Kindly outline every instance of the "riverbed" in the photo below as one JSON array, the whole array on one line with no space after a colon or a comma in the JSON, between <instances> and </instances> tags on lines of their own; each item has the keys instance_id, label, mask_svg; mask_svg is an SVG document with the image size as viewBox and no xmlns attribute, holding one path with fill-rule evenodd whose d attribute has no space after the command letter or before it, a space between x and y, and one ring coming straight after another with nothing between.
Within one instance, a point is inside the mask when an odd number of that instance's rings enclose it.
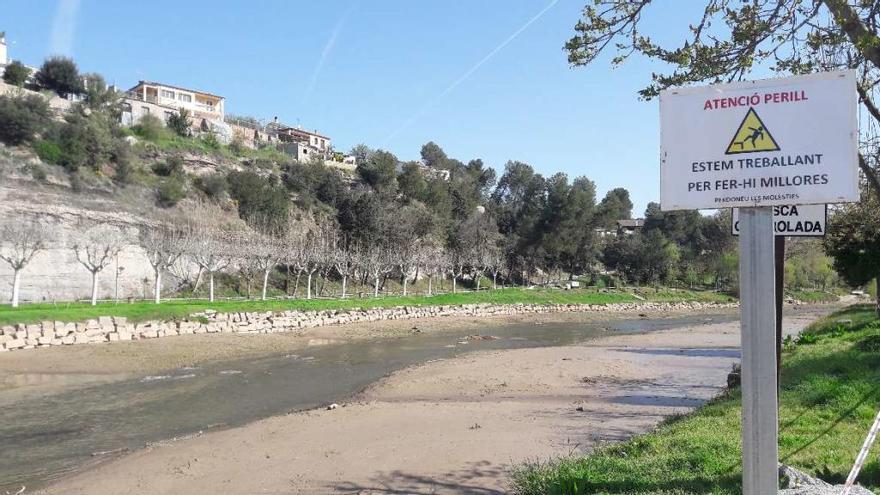
<instances>
[{"instance_id":1,"label":"riverbed","mask_svg":"<svg viewBox=\"0 0 880 495\"><path fill-rule=\"evenodd\" d=\"M257 352L242 358L200 361L161 370L146 368L132 374L121 367L108 374L57 373L48 382L12 387L0 393L0 485L10 490L21 485L38 486L68 477L50 489L58 493L118 493L122 487L143 486L131 493L227 493L258 492L233 482L248 480L251 460L237 459L246 470L224 482L207 477L200 489L178 483L191 477L193 463L237 457L224 449L210 450L222 435L243 435L245 431L277 421L293 421L298 427L282 429L312 436L290 439L298 448L255 440L267 432L248 436L252 448L266 447L260 461L284 460L288 451L307 466L283 482L291 489L268 493L302 493L370 488L369 471L392 473L396 457L383 458L396 449L404 455L403 443L417 449L404 456L415 459L443 441L423 421L447 422L451 419L474 423L460 427L471 437L482 435L489 445L513 447L535 441L541 448L521 450L536 455L559 453L565 442L545 440L549 431L570 430L579 422L574 403L565 406L564 420L533 410L534 395L557 387L556 378L571 386L570 373L580 374L576 392L587 406L589 390L600 395L634 387L665 399L636 399L599 407L612 430L571 435L569 449L585 448L594 441L620 439L673 410L692 408L717 392L718 383L703 383L706 361L720 369L739 357L735 345L735 312L681 316L599 320L589 316L527 321L488 320L388 329L383 337L346 339L315 333L264 354ZM610 338L649 342L648 336L702 328L710 335L723 335L735 346L682 354L628 351L619 356L594 346ZM149 471L103 488L76 484L85 477L100 476L109 465L119 475L118 463L135 462L139 473L149 464L141 458L211 438L207 452L186 461L189 468L161 466L162 473L172 472L170 480ZM682 357L690 357L690 372L667 376L663 384L641 376L633 362L659 370ZM385 452L377 457L361 453L343 463L361 474L332 473L348 443L359 435L369 435L355 442L363 449ZM548 359L570 370L548 378L536 361ZM510 459L487 459L507 451L479 454L477 462L490 462L491 470L501 470ZM481 407L503 401L506 420L481 413ZM492 432L507 421L520 424L521 436ZM644 406L661 410L627 419L627 408ZM446 464L459 470L457 449L448 445ZM497 490L503 473L486 477L485 489ZM443 475L426 461L425 480ZM314 411L334 401L346 406L324 413ZM135 453L96 469L87 469L129 452ZM235 473L221 462L218 473ZM675 380L700 382L696 389ZM323 424L322 414L331 414L332 424ZM570 352L573 358L558 357L557 352ZM239 444L230 450L247 455ZM493 364L475 364L488 358Z\"/></svg>"}]
</instances>

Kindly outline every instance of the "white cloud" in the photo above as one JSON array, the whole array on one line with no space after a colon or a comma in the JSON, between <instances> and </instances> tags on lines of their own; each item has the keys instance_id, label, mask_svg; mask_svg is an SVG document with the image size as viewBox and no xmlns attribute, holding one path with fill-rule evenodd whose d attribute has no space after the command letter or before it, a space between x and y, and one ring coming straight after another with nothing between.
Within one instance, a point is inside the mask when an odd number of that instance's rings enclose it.
<instances>
[{"instance_id":1,"label":"white cloud","mask_svg":"<svg viewBox=\"0 0 880 495\"><path fill-rule=\"evenodd\" d=\"M55 15L53 19L49 45L50 49L50 53L57 55L71 55L77 24L81 1L79 0L58 0L56 11Z\"/></svg>"}]
</instances>

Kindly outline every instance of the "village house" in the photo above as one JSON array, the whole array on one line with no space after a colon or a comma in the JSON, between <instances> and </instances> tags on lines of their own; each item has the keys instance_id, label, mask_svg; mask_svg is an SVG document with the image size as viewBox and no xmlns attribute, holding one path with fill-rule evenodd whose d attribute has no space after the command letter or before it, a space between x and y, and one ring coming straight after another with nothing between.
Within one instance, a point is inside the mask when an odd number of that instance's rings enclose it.
<instances>
[{"instance_id":1,"label":"village house","mask_svg":"<svg viewBox=\"0 0 880 495\"><path fill-rule=\"evenodd\" d=\"M191 117L193 127L198 130L215 132L221 141L229 142L232 136L228 125L224 123L225 109L225 98L220 96L202 91L184 88L162 83L146 81L140 81L137 85L127 91L124 95L122 103L123 107L122 120L123 125L132 125L145 115L153 115L165 121L172 115L183 109L188 111Z\"/></svg>"}]
</instances>

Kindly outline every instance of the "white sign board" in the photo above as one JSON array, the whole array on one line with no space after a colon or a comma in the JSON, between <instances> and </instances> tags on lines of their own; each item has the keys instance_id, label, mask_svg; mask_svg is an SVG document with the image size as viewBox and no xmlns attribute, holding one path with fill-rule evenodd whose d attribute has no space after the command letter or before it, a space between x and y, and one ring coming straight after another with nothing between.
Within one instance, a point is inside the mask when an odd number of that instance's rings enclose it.
<instances>
[{"instance_id":1,"label":"white sign board","mask_svg":"<svg viewBox=\"0 0 880 495\"><path fill-rule=\"evenodd\" d=\"M858 148L857 97L854 71L840 71L777 79L690 88L671 89L661 92L660 103L661 127L661 208L667 210L852 202L859 200L858 177Z\"/></svg>"},{"instance_id":2,"label":"white sign board","mask_svg":"<svg viewBox=\"0 0 880 495\"><path fill-rule=\"evenodd\" d=\"M784 205L773 207L773 228L776 236L783 236L820 237L825 235L827 215L826 205ZM732 214L731 230L733 235L739 236L739 208L733 208Z\"/></svg>"}]
</instances>

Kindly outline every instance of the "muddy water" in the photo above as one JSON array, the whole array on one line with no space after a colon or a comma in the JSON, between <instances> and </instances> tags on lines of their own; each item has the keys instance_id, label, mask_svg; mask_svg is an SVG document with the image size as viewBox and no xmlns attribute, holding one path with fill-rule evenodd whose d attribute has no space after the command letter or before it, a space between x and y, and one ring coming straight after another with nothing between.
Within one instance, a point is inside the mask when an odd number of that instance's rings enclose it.
<instances>
[{"instance_id":1,"label":"muddy water","mask_svg":"<svg viewBox=\"0 0 880 495\"><path fill-rule=\"evenodd\" d=\"M116 454L174 437L188 435L214 428L234 427L257 419L341 401L378 379L396 370L433 359L447 358L473 351L569 345L607 334L645 332L701 323L730 321L736 318L732 313L674 318L600 321L587 323L521 324L493 325L486 328L497 340L466 340L467 331L451 331L310 347L296 354L274 355L173 370L163 373L26 397L0 392L0 490L13 489L25 484L29 489L106 459Z\"/></svg>"}]
</instances>

